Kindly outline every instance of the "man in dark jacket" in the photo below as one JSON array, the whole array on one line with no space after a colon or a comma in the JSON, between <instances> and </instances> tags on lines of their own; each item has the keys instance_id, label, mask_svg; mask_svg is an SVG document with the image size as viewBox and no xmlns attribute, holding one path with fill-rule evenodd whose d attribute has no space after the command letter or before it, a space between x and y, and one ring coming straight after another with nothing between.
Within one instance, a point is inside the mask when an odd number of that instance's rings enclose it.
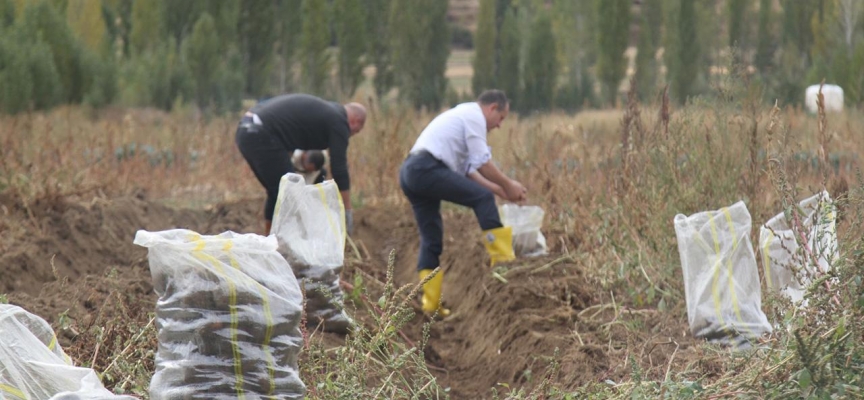
<instances>
[{"instance_id":1,"label":"man in dark jacket","mask_svg":"<svg viewBox=\"0 0 864 400\"><path fill-rule=\"evenodd\" d=\"M362 131L366 117L365 107L357 103L342 104L331 102L306 94L291 94L275 97L255 106L244 115L237 129L236 142L241 153L248 163L256 177L266 189L267 195L264 212L266 235L270 232L281 176L294 170L291 159L294 150L329 150L331 173L341 193L346 213L346 228L350 234L354 225L350 199L350 180L347 162L347 150L350 137Z\"/></svg>"}]
</instances>

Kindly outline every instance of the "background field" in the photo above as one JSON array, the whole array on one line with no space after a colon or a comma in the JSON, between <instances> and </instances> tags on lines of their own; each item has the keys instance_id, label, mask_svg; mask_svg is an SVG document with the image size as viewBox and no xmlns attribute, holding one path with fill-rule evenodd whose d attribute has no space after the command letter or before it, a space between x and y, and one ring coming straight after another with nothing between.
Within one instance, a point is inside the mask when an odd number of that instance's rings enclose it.
<instances>
[{"instance_id":1,"label":"background field","mask_svg":"<svg viewBox=\"0 0 864 400\"><path fill-rule=\"evenodd\" d=\"M352 312L364 323L366 332L350 340L313 331L302 359L303 378L313 398L402 397L480 398L689 397L787 397L843 393L860 396L862 360L860 254L862 117L858 112L827 115L827 120L792 109L770 109L749 101L745 87L737 87L741 96L671 108L663 118L663 103L571 115L513 116L489 136L496 162L530 189L530 202L547 210L544 230L550 246L550 256L516 261L489 271L473 215L460 207L445 207L445 301L455 309L452 318L427 325L416 300L391 288L414 284L413 264L418 243L409 209L396 184L397 169L417 134L433 115L392 107L385 111L373 105L365 131L351 142L350 155L358 231L347 251L344 278ZM67 106L50 112L1 118L2 168L0 178L0 291L5 299L49 319L77 364L97 369L109 389L146 396L156 342L152 320L153 300L145 250L130 245L135 230L186 227L206 233L259 231L263 194L233 144L234 117L202 119L194 112L110 108L96 112ZM785 301L765 291L762 305L776 329L754 352L737 353L694 339L688 331L681 271L672 222L674 215L716 209L744 199L756 225L824 187L840 202L841 261L834 266L835 294L814 286L812 304L825 313L792 312ZM388 258L394 249L392 279L388 279Z\"/></svg>"}]
</instances>

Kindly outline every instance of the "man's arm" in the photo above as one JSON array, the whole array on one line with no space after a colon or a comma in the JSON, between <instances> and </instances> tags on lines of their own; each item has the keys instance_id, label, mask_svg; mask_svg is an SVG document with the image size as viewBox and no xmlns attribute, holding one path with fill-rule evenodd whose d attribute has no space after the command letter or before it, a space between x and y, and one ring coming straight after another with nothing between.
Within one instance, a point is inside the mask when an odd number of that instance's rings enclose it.
<instances>
[{"instance_id":1,"label":"man's arm","mask_svg":"<svg viewBox=\"0 0 864 400\"><path fill-rule=\"evenodd\" d=\"M472 180L491 191L496 195L501 198L506 200L508 198L502 187L490 181L484 177L478 172L473 172L468 174L468 177Z\"/></svg>"},{"instance_id":2,"label":"man's arm","mask_svg":"<svg viewBox=\"0 0 864 400\"><path fill-rule=\"evenodd\" d=\"M340 192L342 199L343 204L346 211L350 211L352 209L351 205L350 190L343 190L345 191L340 191Z\"/></svg>"},{"instance_id":3,"label":"man's arm","mask_svg":"<svg viewBox=\"0 0 864 400\"><path fill-rule=\"evenodd\" d=\"M347 152L349 141L349 133L346 128L344 131L340 129L335 129L331 132L329 153L330 159L330 171L342 195L346 211L351 209L350 200L350 178L347 160Z\"/></svg>"},{"instance_id":4,"label":"man's arm","mask_svg":"<svg viewBox=\"0 0 864 400\"><path fill-rule=\"evenodd\" d=\"M523 201L527 193L527 189L520 183L505 176L494 164L494 163L490 160L477 169L478 173L488 180L502 188L506 195L504 198L514 202Z\"/></svg>"}]
</instances>

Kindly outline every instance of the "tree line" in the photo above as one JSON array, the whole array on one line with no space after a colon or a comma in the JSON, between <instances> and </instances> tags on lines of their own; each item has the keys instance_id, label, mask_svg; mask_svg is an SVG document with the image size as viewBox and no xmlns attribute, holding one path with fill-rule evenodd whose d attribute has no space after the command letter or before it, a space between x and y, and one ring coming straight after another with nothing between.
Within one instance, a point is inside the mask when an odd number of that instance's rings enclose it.
<instances>
[{"instance_id":1,"label":"tree line","mask_svg":"<svg viewBox=\"0 0 864 400\"><path fill-rule=\"evenodd\" d=\"M46 109L62 104L149 106L168 110L186 102L212 112L237 111L243 98L264 98L286 92L302 91L331 98L351 98L364 83L380 99L395 97L412 107L436 109L470 97L487 88L504 88L520 112L613 105L621 98L621 85L630 70L644 99L651 98L668 85L671 96L681 102L692 96L708 93L719 77L736 71L763 89L765 98L788 104L801 103L805 86L824 80L843 86L849 103L860 103L864 96L864 30L860 18L864 6L853 0L479 0L473 44L471 93L458 93L445 74L453 42L465 43L464 34L448 18L448 1L435 0L0 0L0 111L8 113ZM626 57L628 48L635 49L635 57ZM372 71L368 84L363 70Z\"/></svg>"}]
</instances>

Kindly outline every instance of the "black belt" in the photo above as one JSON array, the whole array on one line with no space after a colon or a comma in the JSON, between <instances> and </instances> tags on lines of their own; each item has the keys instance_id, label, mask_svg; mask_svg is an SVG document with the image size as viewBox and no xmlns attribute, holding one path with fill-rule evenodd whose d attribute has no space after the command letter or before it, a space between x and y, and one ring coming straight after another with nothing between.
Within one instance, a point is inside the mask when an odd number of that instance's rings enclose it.
<instances>
[{"instance_id":1,"label":"black belt","mask_svg":"<svg viewBox=\"0 0 864 400\"><path fill-rule=\"evenodd\" d=\"M256 124L251 116L246 115L241 118L240 122L238 127L244 129L248 132L252 133L260 131L263 125Z\"/></svg>"},{"instance_id":2,"label":"black belt","mask_svg":"<svg viewBox=\"0 0 864 400\"><path fill-rule=\"evenodd\" d=\"M418 151L410 152L408 156L406 159L413 157L429 157L436 161L438 163L445 166L447 165L441 160L435 156L430 152L426 150L416 150Z\"/></svg>"}]
</instances>

